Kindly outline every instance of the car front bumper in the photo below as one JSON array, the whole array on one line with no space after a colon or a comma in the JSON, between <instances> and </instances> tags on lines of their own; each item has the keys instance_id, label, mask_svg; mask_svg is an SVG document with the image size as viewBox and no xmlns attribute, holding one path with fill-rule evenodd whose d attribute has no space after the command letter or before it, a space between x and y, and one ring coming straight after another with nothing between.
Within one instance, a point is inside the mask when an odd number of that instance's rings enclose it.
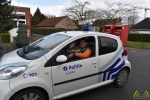
<instances>
[{"instance_id":1,"label":"car front bumper","mask_svg":"<svg viewBox=\"0 0 150 100\"><path fill-rule=\"evenodd\" d=\"M0 100L9 100L10 98L14 93L10 88L9 85L10 80L0 80Z\"/></svg>"}]
</instances>

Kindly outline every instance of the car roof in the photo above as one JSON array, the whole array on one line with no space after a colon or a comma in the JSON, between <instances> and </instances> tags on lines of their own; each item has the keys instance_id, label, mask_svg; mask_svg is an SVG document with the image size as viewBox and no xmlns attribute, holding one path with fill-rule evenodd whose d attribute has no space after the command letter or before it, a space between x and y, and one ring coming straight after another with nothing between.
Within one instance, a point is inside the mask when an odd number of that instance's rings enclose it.
<instances>
[{"instance_id":1,"label":"car roof","mask_svg":"<svg viewBox=\"0 0 150 100\"><path fill-rule=\"evenodd\" d=\"M70 36L75 37L86 35L95 35L106 36L115 38L119 38L119 37L111 34L99 32L85 31L65 31L63 32L59 32L56 34L62 34Z\"/></svg>"}]
</instances>

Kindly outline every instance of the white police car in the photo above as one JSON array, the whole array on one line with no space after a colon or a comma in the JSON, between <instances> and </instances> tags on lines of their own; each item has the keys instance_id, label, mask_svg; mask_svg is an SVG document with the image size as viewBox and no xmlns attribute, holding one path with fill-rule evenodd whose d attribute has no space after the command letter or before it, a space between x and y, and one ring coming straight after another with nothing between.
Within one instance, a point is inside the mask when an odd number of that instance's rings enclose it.
<instances>
[{"instance_id":1,"label":"white police car","mask_svg":"<svg viewBox=\"0 0 150 100\"><path fill-rule=\"evenodd\" d=\"M114 83L117 87L121 87L125 85L128 79L129 74L131 69L131 65L127 58L127 51L123 46L121 40L116 36L108 34L96 32L69 31L67 32L61 32L50 35L43 38L39 40L24 48L19 49L4 55L0 61L0 100L55 100L92 89L111 83ZM78 44L78 41L82 38L86 39L92 52L91 56L89 58L81 59L77 59L67 60L67 57L64 55L68 47L68 45L74 41Z\"/></svg>"}]
</instances>

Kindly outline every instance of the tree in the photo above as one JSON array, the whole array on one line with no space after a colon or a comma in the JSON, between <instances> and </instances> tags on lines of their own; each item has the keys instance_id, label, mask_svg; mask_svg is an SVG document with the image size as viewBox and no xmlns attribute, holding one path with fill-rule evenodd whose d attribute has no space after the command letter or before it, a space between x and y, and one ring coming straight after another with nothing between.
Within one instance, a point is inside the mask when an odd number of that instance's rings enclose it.
<instances>
[{"instance_id":1,"label":"tree","mask_svg":"<svg viewBox=\"0 0 150 100\"><path fill-rule=\"evenodd\" d=\"M17 32L18 34L16 40L16 46L19 48L21 48L28 45L29 43L28 36L27 35L27 31L26 27L28 27L24 24L19 24L18 28L19 28Z\"/></svg>"},{"instance_id":2,"label":"tree","mask_svg":"<svg viewBox=\"0 0 150 100\"><path fill-rule=\"evenodd\" d=\"M82 15L85 15L86 10L87 12L87 7L85 6L90 5L90 2L88 1L81 2L80 0L73 0L73 6L63 9L62 12L64 15L68 16L73 19L76 20L78 20L82 18Z\"/></svg>"},{"instance_id":3,"label":"tree","mask_svg":"<svg viewBox=\"0 0 150 100\"><path fill-rule=\"evenodd\" d=\"M114 3L110 4L106 2L105 1L106 9L102 9L103 17L106 19L112 19L121 18L123 21L126 17L127 16L133 13L134 8L131 8L133 7L129 4L123 4L119 2Z\"/></svg>"},{"instance_id":4,"label":"tree","mask_svg":"<svg viewBox=\"0 0 150 100\"><path fill-rule=\"evenodd\" d=\"M89 7L91 3L90 2L89 0L83 1L81 3L81 0L73 0L72 4L73 3L74 4L70 7L66 8L62 10L62 14L66 15L64 16L69 16L75 23L76 21L76 24L78 27L79 28L82 26L78 25L79 20L84 20L84 23L87 24L91 24L97 16L96 17L97 14L95 10L90 8L91 7Z\"/></svg>"},{"instance_id":5,"label":"tree","mask_svg":"<svg viewBox=\"0 0 150 100\"><path fill-rule=\"evenodd\" d=\"M32 14L30 12L30 18L32 18Z\"/></svg>"},{"instance_id":6,"label":"tree","mask_svg":"<svg viewBox=\"0 0 150 100\"><path fill-rule=\"evenodd\" d=\"M130 16L129 14L126 19L125 19L123 23L127 24L131 27L136 24L139 20L140 18L137 11L133 12Z\"/></svg>"},{"instance_id":7,"label":"tree","mask_svg":"<svg viewBox=\"0 0 150 100\"><path fill-rule=\"evenodd\" d=\"M31 23L32 27L34 27L41 22L46 19L46 16L42 13L41 12L39 8L37 8L35 13L34 14L31 19Z\"/></svg>"},{"instance_id":8,"label":"tree","mask_svg":"<svg viewBox=\"0 0 150 100\"><path fill-rule=\"evenodd\" d=\"M133 20L135 21L135 19L134 20L135 16L135 12L137 9L135 9L132 5L128 4L123 4L119 2L111 3L109 3L105 2L105 8L98 8L97 11L96 10L98 16L96 16L99 21L99 23L97 20L97 24L99 24L101 29L103 29L103 27L107 24L115 24L123 22L126 22L124 21L128 19L127 18L131 17L132 15L132 19ZM101 23L101 20L105 20L105 22ZM134 16L133 18L133 16L133 14ZM136 15L136 16L139 16L137 15ZM139 13L136 13L137 14Z\"/></svg>"},{"instance_id":9,"label":"tree","mask_svg":"<svg viewBox=\"0 0 150 100\"><path fill-rule=\"evenodd\" d=\"M51 15L47 14L46 17L47 18L55 18L55 15Z\"/></svg>"},{"instance_id":10,"label":"tree","mask_svg":"<svg viewBox=\"0 0 150 100\"><path fill-rule=\"evenodd\" d=\"M132 17L132 21L134 20L136 23L137 19L135 21L135 17L138 16L138 13L135 14L136 8L129 4L125 4L118 2L113 3L109 3L105 2L105 7L103 8L91 9L89 8L90 2L88 1L81 2L81 0L73 0L73 5L70 7L63 9L62 12L63 14L68 16L72 19L76 21L83 19L88 24L90 24L96 21L98 27L99 25L100 29L103 29L104 25L109 24L117 24L123 22L125 22L126 19L130 17L134 15L134 17Z\"/></svg>"},{"instance_id":11,"label":"tree","mask_svg":"<svg viewBox=\"0 0 150 100\"><path fill-rule=\"evenodd\" d=\"M14 24L14 23L13 19L15 14L13 14L13 7L11 5L11 0L0 0L0 34L2 32L6 32L11 29L13 28Z\"/></svg>"}]
</instances>

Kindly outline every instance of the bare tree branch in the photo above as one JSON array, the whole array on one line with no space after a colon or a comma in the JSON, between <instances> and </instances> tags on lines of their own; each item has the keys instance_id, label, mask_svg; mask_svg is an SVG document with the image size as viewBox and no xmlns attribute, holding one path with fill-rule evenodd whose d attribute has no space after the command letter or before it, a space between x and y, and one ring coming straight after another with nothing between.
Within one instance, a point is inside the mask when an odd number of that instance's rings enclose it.
<instances>
[{"instance_id":1,"label":"bare tree branch","mask_svg":"<svg viewBox=\"0 0 150 100\"><path fill-rule=\"evenodd\" d=\"M88 1L81 2L80 0L73 0L73 6L71 7L65 8L67 9L62 10L62 13L65 15L67 15L72 18L73 16L73 19L77 19L77 20L81 19L82 16L80 15L84 15L82 14L86 12L88 8L85 7L88 5L90 5L90 2Z\"/></svg>"}]
</instances>

